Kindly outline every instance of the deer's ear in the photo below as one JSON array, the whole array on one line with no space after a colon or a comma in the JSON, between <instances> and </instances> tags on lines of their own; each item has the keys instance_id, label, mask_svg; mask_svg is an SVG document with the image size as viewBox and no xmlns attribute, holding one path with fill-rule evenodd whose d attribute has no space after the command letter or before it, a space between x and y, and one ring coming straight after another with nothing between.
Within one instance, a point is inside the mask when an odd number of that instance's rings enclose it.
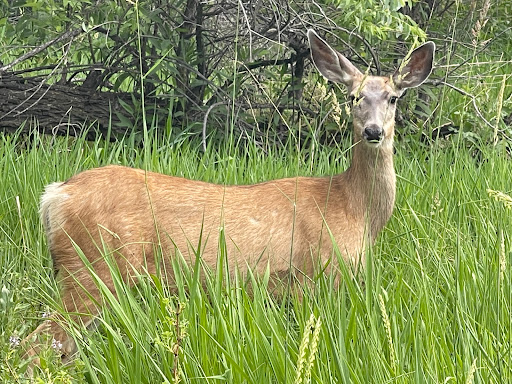
<instances>
[{"instance_id":1,"label":"deer's ear","mask_svg":"<svg viewBox=\"0 0 512 384\"><path fill-rule=\"evenodd\" d=\"M411 88L416 87L423 83L428 77L432 71L435 48L435 44L432 42L427 42L416 49L411 53L409 57L406 57L400 67L393 75L393 80L398 89L403 90L407 88Z\"/></svg>"},{"instance_id":2,"label":"deer's ear","mask_svg":"<svg viewBox=\"0 0 512 384\"><path fill-rule=\"evenodd\" d=\"M312 61L323 76L331 81L344 84L349 87L352 85L354 78L362 76L362 73L346 58L340 53L331 48L325 41L318 36L314 30L309 29L307 33L311 50Z\"/></svg>"}]
</instances>

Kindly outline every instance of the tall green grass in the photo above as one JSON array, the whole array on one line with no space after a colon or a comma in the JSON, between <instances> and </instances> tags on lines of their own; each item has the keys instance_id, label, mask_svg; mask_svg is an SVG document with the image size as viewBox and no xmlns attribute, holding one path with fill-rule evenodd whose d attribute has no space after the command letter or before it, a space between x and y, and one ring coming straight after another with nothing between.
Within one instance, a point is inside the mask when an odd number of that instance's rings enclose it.
<instances>
[{"instance_id":1,"label":"tall green grass","mask_svg":"<svg viewBox=\"0 0 512 384\"><path fill-rule=\"evenodd\" d=\"M115 269L117 299L104 289L104 305L108 306L97 322L97 330L75 330L80 356L64 367L49 349L43 357L43 368L38 374L38 382L57 383L223 383L512 383L511 285L512 239L512 211L488 194L488 189L510 194L512 174L508 155L484 147L476 157L455 141L426 147L397 144L396 165L398 175L396 212L370 252L366 269L361 279L345 279L336 290L330 276L319 276L314 290L306 286L301 300L295 294L279 298L268 292L266 276L246 279L226 277L222 270L208 272L199 265L186 266L177 258L172 273L178 284L177 292L168 290L161 276L138 276L139 284L131 289L121 283ZM39 195L47 182L64 179L79 171L108 163L119 163L186 177L221 183L251 183L284 176L329 174L346 169L348 153L344 148L317 148L314 152L300 151L293 145L264 152L249 143L241 149L231 146L202 153L193 141L167 142L155 139L141 147L133 137L115 143L35 136L31 141L15 136L1 135L0 148L0 382L15 383L24 381L25 365L15 339L26 335L41 319L42 313L58 309L58 292L37 211ZM220 258L226 256L220 243Z\"/></svg>"}]
</instances>

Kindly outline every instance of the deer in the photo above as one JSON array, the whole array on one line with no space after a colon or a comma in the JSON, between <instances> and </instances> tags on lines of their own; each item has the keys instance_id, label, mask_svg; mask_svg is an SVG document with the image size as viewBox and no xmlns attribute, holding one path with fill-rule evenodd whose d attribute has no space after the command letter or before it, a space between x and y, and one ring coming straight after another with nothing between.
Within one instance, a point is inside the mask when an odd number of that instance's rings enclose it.
<instances>
[{"instance_id":1,"label":"deer","mask_svg":"<svg viewBox=\"0 0 512 384\"><path fill-rule=\"evenodd\" d=\"M336 265L332 262L337 246L340 262L364 268L366 248L373 243L390 218L395 205L396 179L393 161L393 149L396 103L405 90L421 85L431 73L434 59L435 43L428 42L415 49L391 76L374 76L362 72L343 55L334 49L313 30L307 31L313 65L328 81L345 85L349 96L353 123L351 163L344 173L322 177L293 177L263 182L251 185L225 185L208 183L121 166L113 165L82 171L64 182L57 182L47 185L40 201L40 214L57 278L61 287L61 298L64 310L73 315L71 320L88 327L99 313L100 292L91 275L91 269L114 292L112 277L104 253L113 256L128 285L133 271L156 273L160 263L164 266L161 270L172 270L171 258L181 255L186 262L193 264L199 256L205 265L215 269L217 263L219 239L224 236L229 271L264 273L268 270L275 276L295 275L299 283L314 276L315 266ZM68 359L78 350L74 340L66 331L61 317L53 315L36 328L24 341L26 355L37 365L37 356L43 347L40 338L44 334L58 344L62 359ZM158 261L155 255L157 248L162 250L162 256ZM197 257L193 248L200 245L201 252Z\"/></svg>"}]
</instances>

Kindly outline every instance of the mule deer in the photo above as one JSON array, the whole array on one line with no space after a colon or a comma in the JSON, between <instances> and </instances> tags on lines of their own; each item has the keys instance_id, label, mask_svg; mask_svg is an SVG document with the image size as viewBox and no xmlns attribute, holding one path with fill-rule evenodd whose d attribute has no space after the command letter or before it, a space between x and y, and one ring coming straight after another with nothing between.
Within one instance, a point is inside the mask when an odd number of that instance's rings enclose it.
<instances>
[{"instance_id":1,"label":"mule deer","mask_svg":"<svg viewBox=\"0 0 512 384\"><path fill-rule=\"evenodd\" d=\"M364 263L365 246L373 242L392 214L395 198L395 174L393 164L393 144L396 101L405 89L420 85L430 75L435 47L431 41L414 50L397 71L389 77L370 76L362 73L345 57L333 49L313 31L309 30L308 35L313 61L320 73L329 80L346 85L352 102L353 134L352 163L344 173L330 177L296 177L243 186L225 186L190 180L119 166L108 166L82 172L63 182L48 185L41 199L40 211L54 265L61 283L63 305L67 311L77 314L75 319L85 325L89 324L97 313L93 298L98 298L99 292L75 246L79 247L98 276L113 290L110 272L104 257L105 248L115 259L121 271L126 271L126 281L133 268L156 273L155 249L161 249L165 257L163 262L169 271L171 257L178 252L193 264L195 255L190 248L201 243L201 256L204 263L212 268L216 265L220 232L224 233L230 270L264 272L267 268L278 277L294 272L299 276L311 276L316 265L326 265L333 256L333 238L346 262L356 265ZM61 343L63 358L77 350L74 341L54 318L40 325L26 340L29 356L37 355L40 349L36 336L45 332Z\"/></svg>"}]
</instances>

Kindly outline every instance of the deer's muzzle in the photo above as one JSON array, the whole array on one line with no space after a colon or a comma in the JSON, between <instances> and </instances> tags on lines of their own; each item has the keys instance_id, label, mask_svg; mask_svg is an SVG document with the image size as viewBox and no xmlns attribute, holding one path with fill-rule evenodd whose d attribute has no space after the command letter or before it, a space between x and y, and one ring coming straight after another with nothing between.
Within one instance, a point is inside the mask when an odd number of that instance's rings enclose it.
<instances>
[{"instance_id":1,"label":"deer's muzzle","mask_svg":"<svg viewBox=\"0 0 512 384\"><path fill-rule=\"evenodd\" d=\"M367 142L372 143L379 143L383 140L384 136L384 132L383 128L375 124L373 124L364 128L363 135L363 137Z\"/></svg>"}]
</instances>

